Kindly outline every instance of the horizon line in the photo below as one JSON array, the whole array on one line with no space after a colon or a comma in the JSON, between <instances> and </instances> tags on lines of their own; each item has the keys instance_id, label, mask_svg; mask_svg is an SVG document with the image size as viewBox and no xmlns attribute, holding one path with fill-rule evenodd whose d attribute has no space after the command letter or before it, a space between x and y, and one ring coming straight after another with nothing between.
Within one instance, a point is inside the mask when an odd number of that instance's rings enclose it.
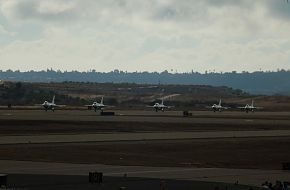
<instances>
[{"instance_id":1,"label":"horizon line","mask_svg":"<svg viewBox=\"0 0 290 190\"><path fill-rule=\"evenodd\" d=\"M48 71L59 73L73 72L86 73L124 73L128 74L137 73L156 73L160 74L164 73L173 74L227 74L231 73L236 74L241 74L246 73L250 74L255 73L266 73L285 72L290 72L290 69L277 69L276 71L272 70L266 70L246 71L223 71L207 70L203 72L197 71L191 70L193 71L185 72L169 71L165 69L164 71L131 71L115 69L110 71L98 71L95 69L90 69L86 71L74 70L64 70L48 68L47 69L37 70L22 70L16 69L14 70L10 69L4 70L0 69L0 72L12 72L17 73L17 72L21 73L38 72L50 72Z\"/></svg>"}]
</instances>

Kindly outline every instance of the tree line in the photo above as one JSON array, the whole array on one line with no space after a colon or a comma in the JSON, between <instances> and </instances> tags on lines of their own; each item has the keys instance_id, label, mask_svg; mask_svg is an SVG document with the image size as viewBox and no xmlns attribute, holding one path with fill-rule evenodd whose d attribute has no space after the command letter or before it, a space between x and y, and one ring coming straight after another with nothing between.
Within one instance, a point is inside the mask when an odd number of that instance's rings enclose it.
<instances>
[{"instance_id":1,"label":"tree line","mask_svg":"<svg viewBox=\"0 0 290 190\"><path fill-rule=\"evenodd\" d=\"M166 70L162 72L129 72L117 70L109 72L98 72L94 70L85 72L75 71L63 71L48 69L44 71L27 71L25 72L8 70L6 71L0 71L0 80L35 82L62 82L66 81L83 82L114 83L125 83L148 84L171 84L194 85L228 86L229 87L242 90L254 94L262 94L271 95L275 94L290 95L290 71L288 70L269 71L265 72L261 71L253 72L227 72L223 73L209 72L201 73L193 71L189 73L171 73Z\"/></svg>"}]
</instances>

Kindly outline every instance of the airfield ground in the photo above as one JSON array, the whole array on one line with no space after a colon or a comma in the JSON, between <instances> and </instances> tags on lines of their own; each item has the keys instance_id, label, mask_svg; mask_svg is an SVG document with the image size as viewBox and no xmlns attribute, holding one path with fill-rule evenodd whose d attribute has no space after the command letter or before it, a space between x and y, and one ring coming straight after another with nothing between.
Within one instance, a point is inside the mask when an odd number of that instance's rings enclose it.
<instances>
[{"instance_id":1,"label":"airfield ground","mask_svg":"<svg viewBox=\"0 0 290 190\"><path fill-rule=\"evenodd\" d=\"M281 180L290 179L290 173L281 171L281 162L290 162L290 112L258 112L254 113L232 112L215 113L206 111L194 112L191 117L183 117L181 112L171 111L167 112L139 111L116 111L116 116L102 116L92 111L78 111L58 110L54 112L45 112L41 110L0 110L0 151L2 172L11 173L30 173L29 164L24 162L25 167L10 168L5 162L27 161L53 163L84 164L88 166L95 164L131 166L154 167L173 167L182 170L199 168L203 171L209 171L205 168L225 168L235 170L235 174L222 178L217 176L224 176L224 169L215 171L215 177L209 178L197 178L200 180L226 182L233 182L233 178L243 178L242 183L259 185L263 180L274 179L278 176ZM191 173L185 175L181 172L174 175L182 179L190 179ZM252 173L243 173L241 169L248 169L255 172L260 171L256 175ZM46 170L42 168L37 173L46 175ZM146 176L139 175L136 177L151 177L145 172ZM163 172L162 178L166 178L166 172ZM129 172L123 168L120 172ZM54 173L50 169L49 174Z\"/></svg>"},{"instance_id":2,"label":"airfield ground","mask_svg":"<svg viewBox=\"0 0 290 190\"><path fill-rule=\"evenodd\" d=\"M254 113L230 112L215 113L207 111L192 112L192 117L183 117L182 111L171 111L154 113L154 111L115 111L117 116L100 116L99 112L88 111L80 111L58 110L55 112L46 112L42 110L0 110L0 135L12 135L35 134L64 134L95 133L118 132L150 132L199 131L227 131L242 130L246 131L259 130L290 130L290 112L258 112Z\"/></svg>"}]
</instances>

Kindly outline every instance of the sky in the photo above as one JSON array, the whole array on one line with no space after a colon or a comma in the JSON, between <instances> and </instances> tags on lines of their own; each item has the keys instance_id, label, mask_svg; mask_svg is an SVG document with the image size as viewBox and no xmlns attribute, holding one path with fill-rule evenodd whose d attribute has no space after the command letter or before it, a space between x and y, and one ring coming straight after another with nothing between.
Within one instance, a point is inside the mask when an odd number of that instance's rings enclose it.
<instances>
[{"instance_id":1,"label":"sky","mask_svg":"<svg viewBox=\"0 0 290 190\"><path fill-rule=\"evenodd\" d=\"M126 71L155 71L160 72L166 70L170 72L213 71L219 72L238 71L248 71L290 69L290 3L284 0L157 0L43 0L0 0L0 71L9 69L25 71L52 68L56 70L69 71L73 70L86 71L93 69L97 71L110 71L116 69Z\"/></svg>"}]
</instances>

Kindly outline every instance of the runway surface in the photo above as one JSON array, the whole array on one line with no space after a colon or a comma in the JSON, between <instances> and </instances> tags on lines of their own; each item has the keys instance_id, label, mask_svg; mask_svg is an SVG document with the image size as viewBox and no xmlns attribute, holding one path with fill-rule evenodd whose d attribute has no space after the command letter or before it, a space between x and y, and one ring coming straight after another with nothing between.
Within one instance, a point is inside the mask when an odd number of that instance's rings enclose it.
<instances>
[{"instance_id":1,"label":"runway surface","mask_svg":"<svg viewBox=\"0 0 290 190\"><path fill-rule=\"evenodd\" d=\"M2 136L0 139L0 144L4 145L7 144L21 144L44 143L70 143L93 142L103 142L124 141L128 141L161 140L170 140L193 139L200 139L223 138L236 138L259 137L285 137L290 136L290 130L268 130L266 131L226 131L204 132L172 132L150 133L121 133L99 134L87 134L53 135L33 135L29 136L25 135L21 136Z\"/></svg>"},{"instance_id":2,"label":"runway surface","mask_svg":"<svg viewBox=\"0 0 290 190\"><path fill-rule=\"evenodd\" d=\"M46 112L42 110L0 110L0 136L27 135L65 134L83 134L131 132L185 132L208 131L244 131L267 130L290 130L290 113L286 112L259 112L255 113L229 112L216 113L208 111L191 112L192 116L184 118L181 111L156 112L152 111L138 111L134 110L128 111L116 111L116 116L101 116L93 111L85 110L81 111L73 110L58 110L55 112Z\"/></svg>"},{"instance_id":3,"label":"runway surface","mask_svg":"<svg viewBox=\"0 0 290 190\"><path fill-rule=\"evenodd\" d=\"M123 111L115 110L116 116L101 116L97 113L87 110L78 111L58 110L54 113L41 110L0 110L0 145L8 156L3 159L29 160L29 156L22 158L23 154L17 154L17 147L23 149L24 153L34 152L33 157L36 161L47 161L49 156L44 155L43 147L51 146L49 154L53 157L54 153L62 158L59 152L55 152L56 144L65 150L72 156L76 157L75 163L79 163L75 153L71 148L90 142L109 143L107 155L114 159L113 154L117 157L134 154L140 146L139 142L152 142L161 141L165 144L158 145L153 143L148 145L149 148L156 147L155 152L162 154L162 150L167 153L158 158L169 158L176 155L175 143L185 139L195 139L216 140L219 147L215 146L215 149L223 149L222 154L226 156L232 151L238 151L243 158L250 161L256 160L249 154L243 155L250 146L263 148L265 143L259 144L261 138L275 137L274 145L283 143L283 150L278 151L286 154L276 158L274 163L270 159L269 163L280 165L287 154L284 150L288 150L288 142L284 142L282 137L290 138L290 112L258 112L254 113L230 112L215 113L208 111L193 111L191 117L183 117L181 111L156 112L152 111ZM267 180L290 180L290 173L276 170L238 169L210 168L193 168L163 167L119 166L88 164L53 163L12 161L1 160L0 165L0 173L30 174L52 174L75 175L87 175L89 171L100 171L109 176L122 176L126 173L130 177L166 178L171 179L179 179L233 183L238 180L241 184L252 185L258 185ZM198 146L201 153L199 159L204 160L204 156L211 155L216 163L223 162L215 159L222 157L218 155L207 154L203 147L206 143L201 141L201 146L195 142L188 142L187 147ZM88 145L84 151L84 157L91 155L91 151L98 150L97 154L104 154L104 146L90 148ZM116 144L131 141L133 149L130 149L131 145L124 145L122 151L117 153L113 150ZM244 146L240 140L229 142L223 140L239 138L248 141L251 137L257 145L249 143ZM193 150L185 149L182 153L191 162L197 154L193 151L193 158L188 153ZM271 154L275 155L276 147L270 147L264 151L265 155ZM232 145L230 150L225 148L227 144ZM213 165L217 167L229 167L225 165ZM147 160L140 152L140 158ZM242 147L240 152L236 147ZM96 162L94 158L92 163L104 163ZM237 160L229 160L235 163ZM200 167L207 167L206 164ZM224 141L219 144L219 140ZM32 152L30 147L34 147ZM156 163L155 158L152 162Z\"/></svg>"},{"instance_id":4,"label":"runway surface","mask_svg":"<svg viewBox=\"0 0 290 190\"><path fill-rule=\"evenodd\" d=\"M100 116L99 112L95 113L94 111L84 110L86 111L70 110L58 110L55 112L50 111L46 112L42 110L0 110L0 121L2 120L6 121L7 120L11 121L15 120L26 121L91 121L119 122L127 122L125 121L135 122L139 121L144 122L155 122L178 123L213 123L217 124L238 123L236 122L248 124L252 122L264 124L285 124L290 125L290 112L259 112L255 113L233 112L216 112L216 113L209 111L193 111L191 117L183 117L182 111L169 111L165 112L143 111L131 110L133 111L115 111L116 116Z\"/></svg>"},{"instance_id":5,"label":"runway surface","mask_svg":"<svg viewBox=\"0 0 290 190\"><path fill-rule=\"evenodd\" d=\"M91 171L97 171L102 172L106 176L114 176L121 177L127 174L127 177L143 177L148 178L171 179L189 180L234 183L238 180L240 184L257 186L267 180L274 181L277 179L287 181L290 177L290 173L278 170L266 170L244 169L207 168L187 168L165 167L153 167L131 166L117 166L93 164L78 164L56 163L37 162L17 161L13 161L1 160L0 163L1 173L14 174L43 174L66 175L87 175Z\"/></svg>"}]
</instances>

